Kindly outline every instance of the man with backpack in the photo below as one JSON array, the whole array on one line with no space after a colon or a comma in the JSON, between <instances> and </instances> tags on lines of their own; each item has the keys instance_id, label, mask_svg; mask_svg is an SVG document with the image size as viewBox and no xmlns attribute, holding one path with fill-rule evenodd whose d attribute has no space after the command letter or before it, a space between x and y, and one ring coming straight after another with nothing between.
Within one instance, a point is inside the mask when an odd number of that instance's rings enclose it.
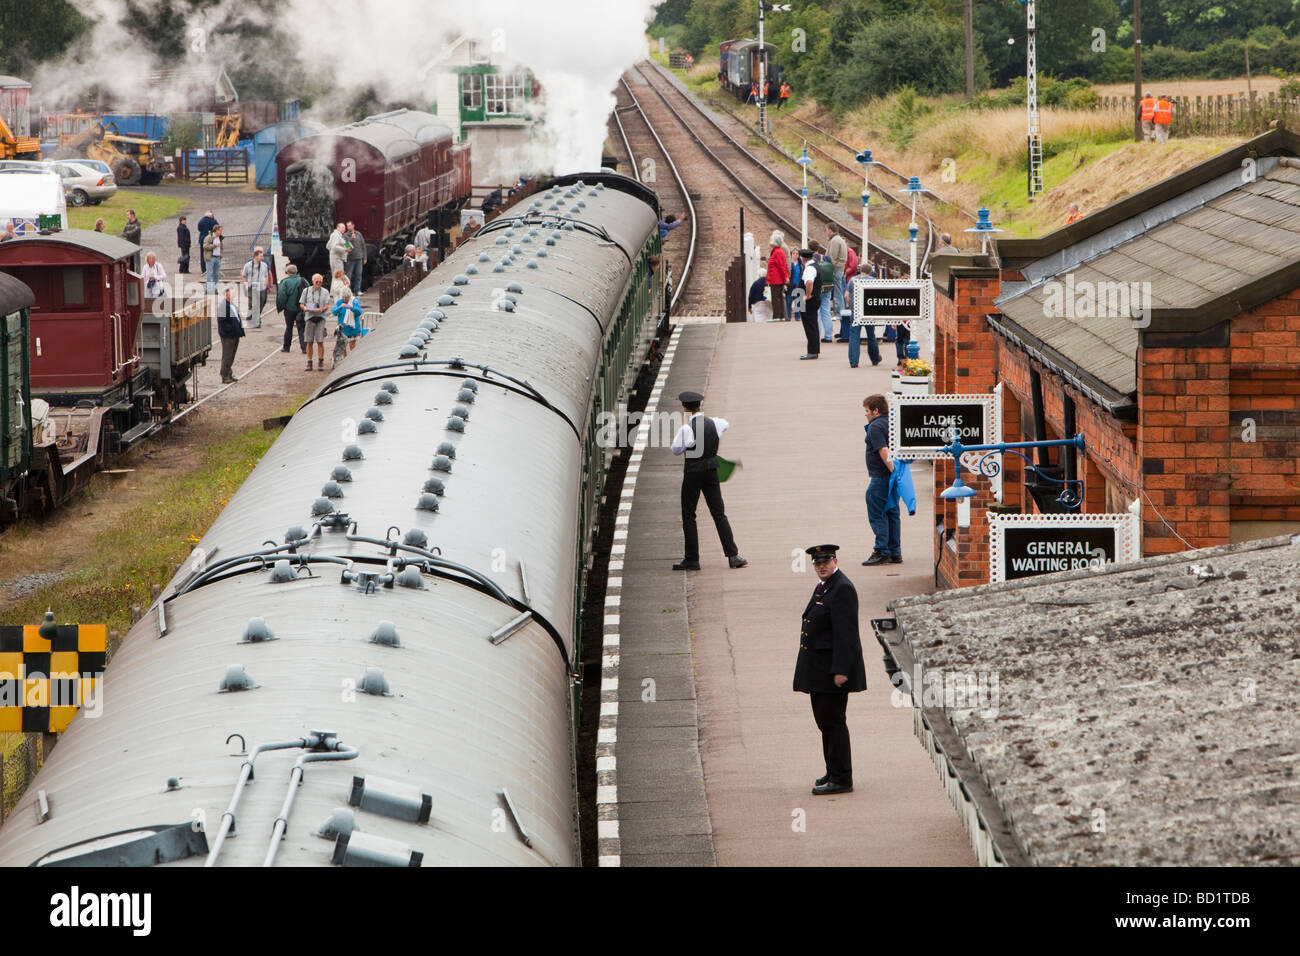
<instances>
[{"instance_id":1,"label":"man with backpack","mask_svg":"<svg viewBox=\"0 0 1300 956\"><path fill-rule=\"evenodd\" d=\"M813 244L815 255L815 266L819 276L822 293L820 297L818 316L822 331L821 342L833 342L832 336L834 328L832 314L834 279L835 270L831 259L820 246Z\"/></svg>"},{"instance_id":2,"label":"man with backpack","mask_svg":"<svg viewBox=\"0 0 1300 956\"><path fill-rule=\"evenodd\" d=\"M803 297L801 318L807 341L807 350L800 360L818 359L820 346L818 331L818 319L823 293L823 285L821 273L814 262L814 253L810 248L800 249L801 272Z\"/></svg>"},{"instance_id":3,"label":"man with backpack","mask_svg":"<svg viewBox=\"0 0 1300 956\"><path fill-rule=\"evenodd\" d=\"M301 312L300 299L306 283L302 276L298 275L297 266L290 264L286 270L286 277L279 282L277 289L277 311L284 314L286 323L282 351L286 353L290 352L294 329L297 327L299 343L303 354L307 352L304 327L305 321Z\"/></svg>"},{"instance_id":4,"label":"man with backpack","mask_svg":"<svg viewBox=\"0 0 1300 956\"><path fill-rule=\"evenodd\" d=\"M205 241L212 230L217 224L212 210L207 210L197 223L197 228L200 253L200 274L206 274L206 250Z\"/></svg>"}]
</instances>

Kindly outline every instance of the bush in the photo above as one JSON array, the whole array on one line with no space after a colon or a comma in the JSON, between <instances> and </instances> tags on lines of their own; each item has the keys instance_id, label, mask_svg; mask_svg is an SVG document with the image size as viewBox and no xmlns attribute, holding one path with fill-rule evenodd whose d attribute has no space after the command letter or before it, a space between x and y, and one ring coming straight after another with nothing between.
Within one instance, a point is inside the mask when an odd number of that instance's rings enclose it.
<instances>
[{"instance_id":1,"label":"bush","mask_svg":"<svg viewBox=\"0 0 1300 956\"><path fill-rule=\"evenodd\" d=\"M885 116L885 124L888 131L890 141L899 149L906 149L915 135L918 119L934 112L934 106L918 100L916 91L907 85L896 92Z\"/></svg>"}]
</instances>

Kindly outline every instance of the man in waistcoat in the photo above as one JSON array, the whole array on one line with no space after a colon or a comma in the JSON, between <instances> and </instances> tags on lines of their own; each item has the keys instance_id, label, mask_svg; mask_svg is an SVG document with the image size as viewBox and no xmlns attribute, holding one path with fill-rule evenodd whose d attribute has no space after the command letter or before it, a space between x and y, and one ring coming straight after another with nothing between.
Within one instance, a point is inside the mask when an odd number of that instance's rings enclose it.
<instances>
[{"instance_id":1,"label":"man in waistcoat","mask_svg":"<svg viewBox=\"0 0 1300 956\"><path fill-rule=\"evenodd\" d=\"M744 568L748 562L739 555L725 511L718 474L718 450L721 434L729 428L729 423L724 419L705 416L699 413L703 395L692 391L686 391L678 395L688 418L673 440L670 448L675 455L686 455L681 492L682 518L685 543L684 560L673 565L673 570L700 570L696 509L700 495L704 496L731 568Z\"/></svg>"}]
</instances>

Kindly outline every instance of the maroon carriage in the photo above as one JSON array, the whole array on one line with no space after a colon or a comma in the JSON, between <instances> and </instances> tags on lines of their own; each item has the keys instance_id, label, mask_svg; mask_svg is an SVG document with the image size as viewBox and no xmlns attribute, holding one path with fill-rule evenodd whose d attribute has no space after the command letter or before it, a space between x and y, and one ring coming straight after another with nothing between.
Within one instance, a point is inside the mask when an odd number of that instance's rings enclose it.
<instances>
[{"instance_id":1,"label":"maroon carriage","mask_svg":"<svg viewBox=\"0 0 1300 956\"><path fill-rule=\"evenodd\" d=\"M304 137L281 150L277 156L278 225L285 254L304 271L320 268L327 262L325 243L337 222L353 221L367 241L370 272L384 272L395 266L418 229L427 224L441 232L456 221L456 214L471 195L469 144L454 144L450 128L429 113L409 110L397 110L313 136Z\"/></svg>"}]
</instances>

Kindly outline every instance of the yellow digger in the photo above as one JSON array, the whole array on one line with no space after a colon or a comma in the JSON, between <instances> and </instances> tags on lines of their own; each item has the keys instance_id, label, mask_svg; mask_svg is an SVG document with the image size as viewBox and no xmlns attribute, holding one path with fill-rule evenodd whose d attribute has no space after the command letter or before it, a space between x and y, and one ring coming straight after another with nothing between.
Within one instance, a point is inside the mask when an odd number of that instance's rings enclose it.
<instances>
[{"instance_id":1,"label":"yellow digger","mask_svg":"<svg viewBox=\"0 0 1300 956\"><path fill-rule=\"evenodd\" d=\"M71 141L65 149L61 148L60 152L72 152L80 156L101 161L109 165L118 186L156 185L162 181L167 166L159 149L160 141L139 137L119 135L116 123L97 123L84 134Z\"/></svg>"},{"instance_id":2,"label":"yellow digger","mask_svg":"<svg viewBox=\"0 0 1300 956\"><path fill-rule=\"evenodd\" d=\"M0 119L0 159L41 160L41 145L38 137L23 137L15 135L1 116Z\"/></svg>"}]
</instances>

